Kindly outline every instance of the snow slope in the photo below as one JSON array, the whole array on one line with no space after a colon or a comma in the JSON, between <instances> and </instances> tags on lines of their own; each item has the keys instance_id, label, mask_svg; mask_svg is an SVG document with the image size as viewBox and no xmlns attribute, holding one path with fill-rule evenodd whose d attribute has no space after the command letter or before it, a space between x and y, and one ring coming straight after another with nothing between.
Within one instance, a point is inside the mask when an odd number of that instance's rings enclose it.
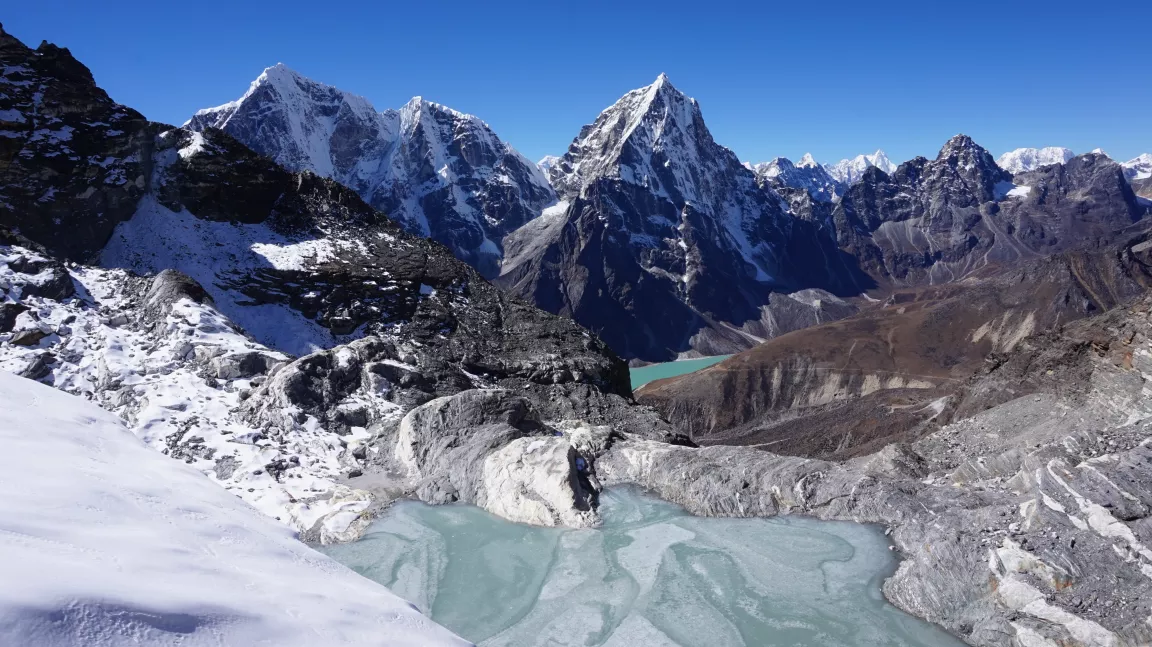
<instances>
[{"instance_id":1,"label":"snow slope","mask_svg":"<svg viewBox=\"0 0 1152 647\"><path fill-rule=\"evenodd\" d=\"M845 184L852 184L859 180L866 170L872 166L876 166L886 173L891 174L897 169L897 165L891 162L882 150L878 150L870 155L862 154L850 159L845 159L825 167L830 175L838 181Z\"/></svg>"},{"instance_id":2,"label":"snow slope","mask_svg":"<svg viewBox=\"0 0 1152 647\"><path fill-rule=\"evenodd\" d=\"M1062 164L1074 157L1073 151L1067 148L1059 147L1046 147L1044 148L1019 148L1004 154L997 160L997 164L1003 169L1013 174L1034 170L1042 166L1054 164Z\"/></svg>"},{"instance_id":3,"label":"snow slope","mask_svg":"<svg viewBox=\"0 0 1152 647\"><path fill-rule=\"evenodd\" d=\"M0 643L11 645L110 647L120 645L267 645L271 646L360 645L419 646L468 644L421 615L412 605L297 541L291 531L265 517L191 468L147 448L113 415L79 398L0 370L0 524Z\"/></svg>"}]
</instances>

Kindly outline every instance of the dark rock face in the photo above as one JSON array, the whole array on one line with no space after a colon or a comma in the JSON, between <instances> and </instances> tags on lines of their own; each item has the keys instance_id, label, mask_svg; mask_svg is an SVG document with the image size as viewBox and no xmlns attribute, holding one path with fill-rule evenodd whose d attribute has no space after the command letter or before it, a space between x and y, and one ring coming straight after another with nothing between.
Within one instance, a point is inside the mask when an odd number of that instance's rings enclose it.
<instances>
[{"instance_id":1,"label":"dark rock face","mask_svg":"<svg viewBox=\"0 0 1152 647\"><path fill-rule=\"evenodd\" d=\"M999 168L985 150L962 134L949 141L934 161L917 158L902 165L890 176L872 167L847 192L833 213L839 246L859 260L861 267L882 285L937 284L961 279L987 265L1019 262L1064 250L1114 242L1116 233L1140 219L1145 211L1124 181L1121 167L1102 155L1082 155L1065 164L1049 166L1013 178Z\"/></svg>"},{"instance_id":2,"label":"dark rock face","mask_svg":"<svg viewBox=\"0 0 1152 647\"><path fill-rule=\"evenodd\" d=\"M779 292L814 287L845 294L858 292L860 275L829 239L816 236L817 226L786 214L780 197L757 186L755 176L728 150L712 141L697 104L661 77L655 84L629 93L581 132L566 154L550 168L550 177L563 203L507 237L500 285L550 311L565 314L602 336L622 356L653 361L668 360L685 351L730 352L751 346L770 328L765 308Z\"/></svg>"},{"instance_id":3,"label":"dark rock face","mask_svg":"<svg viewBox=\"0 0 1152 647\"><path fill-rule=\"evenodd\" d=\"M1152 201L1152 177L1136 180L1131 180L1130 184L1133 190L1138 196L1142 197L1146 200L1145 205Z\"/></svg>"},{"instance_id":4,"label":"dark rock face","mask_svg":"<svg viewBox=\"0 0 1152 647\"><path fill-rule=\"evenodd\" d=\"M1117 233L1141 219L1145 212L1125 178L1122 167L1103 154L1087 154L1073 158L1063 165L1053 165L1016 176L1013 182L1032 188L1024 198L1001 201L998 222L1003 223L1004 230L1029 253L1047 254L1064 249L1097 247L1114 242Z\"/></svg>"},{"instance_id":5,"label":"dark rock face","mask_svg":"<svg viewBox=\"0 0 1152 647\"><path fill-rule=\"evenodd\" d=\"M143 300L143 313L145 321L153 325L163 319L178 300L186 298L198 303L211 303L211 298L202 286L189 277L175 270L163 270L152 279Z\"/></svg>"},{"instance_id":6,"label":"dark rock face","mask_svg":"<svg viewBox=\"0 0 1152 647\"><path fill-rule=\"evenodd\" d=\"M409 232L438 240L489 279L499 274L503 236L532 219L556 197L538 168L498 138L483 121L417 97L399 110L377 111L362 98L304 78L280 64L265 71L242 98L225 106L199 111L187 125L197 131L220 128L246 145L292 171L309 171L351 187L367 202L396 220Z\"/></svg>"},{"instance_id":7,"label":"dark rock face","mask_svg":"<svg viewBox=\"0 0 1152 647\"><path fill-rule=\"evenodd\" d=\"M4 303L0 305L0 333L4 333L11 332L18 316L29 309L27 306L17 303Z\"/></svg>"},{"instance_id":8,"label":"dark rock face","mask_svg":"<svg viewBox=\"0 0 1152 647\"><path fill-rule=\"evenodd\" d=\"M70 55L69 50L45 43L32 51L0 28L0 78L4 88L0 100L0 194L0 226L9 227L70 259L86 259L98 252L116 224L131 217L139 199L147 189L152 134L145 119L135 111L113 102L94 82L89 70Z\"/></svg>"}]
</instances>

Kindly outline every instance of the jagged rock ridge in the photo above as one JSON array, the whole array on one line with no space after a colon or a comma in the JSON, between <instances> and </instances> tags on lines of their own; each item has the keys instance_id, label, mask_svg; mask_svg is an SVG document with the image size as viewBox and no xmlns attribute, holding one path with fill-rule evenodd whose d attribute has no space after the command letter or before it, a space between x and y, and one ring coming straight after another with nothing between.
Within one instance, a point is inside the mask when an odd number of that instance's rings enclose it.
<instances>
[{"instance_id":1,"label":"jagged rock ridge","mask_svg":"<svg viewBox=\"0 0 1152 647\"><path fill-rule=\"evenodd\" d=\"M842 184L850 185L860 180L868 169L875 167L886 173L890 174L896 170L897 165L891 162L884 152L879 149L871 155L862 154L850 159L845 159L833 164L826 166L826 169L833 178Z\"/></svg>"},{"instance_id":2,"label":"jagged rock ridge","mask_svg":"<svg viewBox=\"0 0 1152 647\"><path fill-rule=\"evenodd\" d=\"M1066 163L1075 156L1071 150L1063 147L1047 147L1043 148L1019 148L1004 154L997 160L997 164L1006 171L1014 175L1023 172L1035 170L1041 166Z\"/></svg>"},{"instance_id":3,"label":"jagged rock ridge","mask_svg":"<svg viewBox=\"0 0 1152 647\"><path fill-rule=\"evenodd\" d=\"M870 168L836 205L833 217L839 247L858 259L863 269L882 285L935 284L958 280L990 264L1015 262L1094 242L1137 222L1146 212L1125 180L1121 167L1103 155L1090 154L1014 177L999 167L986 150L962 134L948 141L934 161L920 157L904 163L891 175Z\"/></svg>"}]
</instances>

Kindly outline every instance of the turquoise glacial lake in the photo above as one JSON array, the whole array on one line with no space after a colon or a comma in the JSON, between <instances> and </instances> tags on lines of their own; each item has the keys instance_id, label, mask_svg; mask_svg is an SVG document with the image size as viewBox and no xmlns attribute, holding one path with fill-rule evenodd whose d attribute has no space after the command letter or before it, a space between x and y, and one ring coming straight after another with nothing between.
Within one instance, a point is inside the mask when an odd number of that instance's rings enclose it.
<instances>
[{"instance_id":1,"label":"turquoise glacial lake","mask_svg":"<svg viewBox=\"0 0 1152 647\"><path fill-rule=\"evenodd\" d=\"M720 362L732 355L722 355L709 357L661 363L640 367L630 368L631 387L636 389L644 384L659 379L681 375L699 370Z\"/></svg>"},{"instance_id":2,"label":"turquoise glacial lake","mask_svg":"<svg viewBox=\"0 0 1152 647\"><path fill-rule=\"evenodd\" d=\"M432 506L410 501L397 503L373 524L360 542L321 548L332 557L408 599L437 622L481 646L618 647L962 647L962 643L939 628L900 611L882 598L880 586L897 565L885 535L873 526L790 517L775 519L720 519L691 517L678 507L629 488L612 488L601 495L602 528L579 530L531 527L507 522L471 505Z\"/></svg>"}]
</instances>

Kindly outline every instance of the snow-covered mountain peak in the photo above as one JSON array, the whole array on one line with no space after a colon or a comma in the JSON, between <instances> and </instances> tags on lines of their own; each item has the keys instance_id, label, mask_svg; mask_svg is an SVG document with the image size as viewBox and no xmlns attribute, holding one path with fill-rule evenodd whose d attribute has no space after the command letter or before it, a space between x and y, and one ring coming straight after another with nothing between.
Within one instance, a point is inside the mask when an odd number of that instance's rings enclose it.
<instances>
[{"instance_id":1,"label":"snow-covered mountain peak","mask_svg":"<svg viewBox=\"0 0 1152 647\"><path fill-rule=\"evenodd\" d=\"M850 159L844 159L825 168L834 179L843 184L852 184L859 180L867 169L874 166L888 174L893 173L898 166L891 162L882 149L877 149L872 155L862 154Z\"/></svg>"},{"instance_id":2,"label":"snow-covered mountain peak","mask_svg":"<svg viewBox=\"0 0 1152 647\"><path fill-rule=\"evenodd\" d=\"M510 231L538 215L543 208L555 202L555 195L540 169L502 141L481 119L416 96L398 110L377 111L366 99L307 78L280 64L264 70L239 100L197 113L187 124L196 130L212 127L223 129L246 145L294 171L307 170L343 183L410 231L437 239L488 277L497 274L502 253L499 241Z\"/></svg>"},{"instance_id":3,"label":"snow-covered mountain peak","mask_svg":"<svg viewBox=\"0 0 1152 647\"><path fill-rule=\"evenodd\" d=\"M697 197L693 179L687 177L700 167L701 150L716 146L705 126L697 102L674 87L666 75L662 74L652 84L630 91L601 113L593 123L584 127L563 158L550 168L549 177L560 195L574 195L598 177L616 177L626 182L642 184L658 176L654 166L662 165L673 172L678 193Z\"/></svg>"},{"instance_id":4,"label":"snow-covered mountain peak","mask_svg":"<svg viewBox=\"0 0 1152 647\"><path fill-rule=\"evenodd\" d=\"M1125 175L1131 180L1143 180L1152 178L1152 154L1145 153L1122 164L1125 171Z\"/></svg>"},{"instance_id":5,"label":"snow-covered mountain peak","mask_svg":"<svg viewBox=\"0 0 1152 647\"><path fill-rule=\"evenodd\" d=\"M551 168L561 159L559 156L551 155L546 155L536 163L537 168L544 174L547 175Z\"/></svg>"},{"instance_id":6,"label":"snow-covered mountain peak","mask_svg":"<svg viewBox=\"0 0 1152 647\"><path fill-rule=\"evenodd\" d=\"M293 170L307 170L347 183L339 175L339 160L334 158L330 142L342 130L354 123L362 139L373 140L379 149L396 138L395 115L378 113L365 98L312 80L279 63L262 71L239 99L216 107L198 111L185 125L197 130L213 126L236 136L238 132L252 130L251 138L238 137L247 145Z\"/></svg>"},{"instance_id":7,"label":"snow-covered mountain peak","mask_svg":"<svg viewBox=\"0 0 1152 647\"><path fill-rule=\"evenodd\" d=\"M751 169L764 177L773 178L780 176L784 171L794 169L795 165L787 158L783 157L777 157L766 163L762 163L750 166Z\"/></svg>"},{"instance_id":8,"label":"snow-covered mountain peak","mask_svg":"<svg viewBox=\"0 0 1152 647\"><path fill-rule=\"evenodd\" d=\"M1035 170L1039 167L1054 164L1062 164L1074 157L1073 151L1067 148L1059 147L1045 147L1043 148L1019 148L1004 154L997 160L997 164L1003 169L1013 174Z\"/></svg>"},{"instance_id":9,"label":"snow-covered mountain peak","mask_svg":"<svg viewBox=\"0 0 1152 647\"><path fill-rule=\"evenodd\" d=\"M266 68L253 84L271 83L276 84L293 83L305 78L282 62L279 62L274 65Z\"/></svg>"},{"instance_id":10,"label":"snow-covered mountain peak","mask_svg":"<svg viewBox=\"0 0 1152 647\"><path fill-rule=\"evenodd\" d=\"M299 106L306 102L321 102L333 105L343 104L364 118L373 115L377 112L365 98L310 79L290 68L282 62L265 69L250 85L248 89L240 99L217 107L197 111L196 116L209 115L223 117L224 123L235 114L238 108L262 91L277 94L283 101L293 103Z\"/></svg>"},{"instance_id":11,"label":"snow-covered mountain peak","mask_svg":"<svg viewBox=\"0 0 1152 647\"><path fill-rule=\"evenodd\" d=\"M832 240L816 232L831 211L821 204L816 209L795 190L788 191L815 217L797 216L776 185L763 181L730 150L712 139L698 104L661 76L653 84L628 92L581 129L564 156L549 167L549 176L563 206L509 235L505 242L507 252L499 282L515 294L534 299L599 333L624 356L663 360L696 345L716 353L729 346L743 347L759 335L760 318L774 286L790 286L834 273L823 260ZM799 168L781 158L773 165L782 171L823 172L823 167ZM733 332L746 323L751 336ZM662 312L658 322L649 318L650 312ZM712 347L712 338L730 340Z\"/></svg>"},{"instance_id":12,"label":"snow-covered mountain peak","mask_svg":"<svg viewBox=\"0 0 1152 647\"><path fill-rule=\"evenodd\" d=\"M682 93L673 86L667 74L661 73L655 80L655 81L644 89L649 92L654 93L663 92L665 91L682 95ZM695 103L695 99L687 98L691 102Z\"/></svg>"},{"instance_id":13,"label":"snow-covered mountain peak","mask_svg":"<svg viewBox=\"0 0 1152 647\"><path fill-rule=\"evenodd\" d=\"M685 131L692 126L699 111L696 100L687 96L672 85L666 74L662 73L653 83L646 87L629 93L616 104L628 112L629 122L634 125L646 117L653 117L661 120L666 124L672 124ZM635 101L634 93L640 96L640 102Z\"/></svg>"},{"instance_id":14,"label":"snow-covered mountain peak","mask_svg":"<svg viewBox=\"0 0 1152 647\"><path fill-rule=\"evenodd\" d=\"M438 113L442 113L456 119L473 122L478 126L488 128L487 124L474 115L455 110L445 105L428 100L419 95L414 97L401 108L399 112L402 114L409 113L413 115L426 112Z\"/></svg>"},{"instance_id":15,"label":"snow-covered mountain peak","mask_svg":"<svg viewBox=\"0 0 1152 647\"><path fill-rule=\"evenodd\" d=\"M778 157L769 162L746 166L754 172L762 185L767 184L777 188L782 186L806 190L814 199L824 202L833 202L843 193L844 185L835 179L824 166L816 162L810 154L805 154L799 163L793 163L788 158Z\"/></svg>"}]
</instances>

